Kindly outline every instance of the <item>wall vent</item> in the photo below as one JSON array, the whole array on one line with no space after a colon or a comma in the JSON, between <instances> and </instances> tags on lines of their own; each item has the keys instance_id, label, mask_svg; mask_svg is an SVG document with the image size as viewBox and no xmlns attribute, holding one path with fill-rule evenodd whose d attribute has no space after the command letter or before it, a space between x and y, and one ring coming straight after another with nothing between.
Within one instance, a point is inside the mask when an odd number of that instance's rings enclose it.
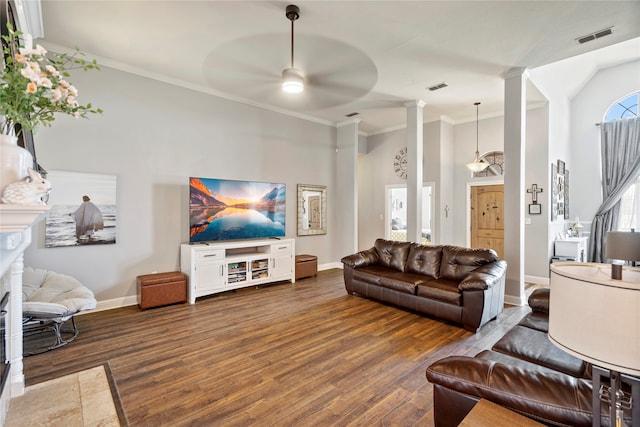
<instances>
[{"instance_id":1,"label":"wall vent","mask_svg":"<svg viewBox=\"0 0 640 427\"><path fill-rule=\"evenodd\" d=\"M438 90L444 88L448 86L446 83L443 82L429 87L428 86L428 90L433 91Z\"/></svg>"},{"instance_id":2,"label":"wall vent","mask_svg":"<svg viewBox=\"0 0 640 427\"><path fill-rule=\"evenodd\" d=\"M575 39L579 44L581 44L595 40L599 38L607 36L613 34L614 30L615 27L611 27L604 29Z\"/></svg>"},{"instance_id":3,"label":"wall vent","mask_svg":"<svg viewBox=\"0 0 640 427\"><path fill-rule=\"evenodd\" d=\"M353 112L345 115L347 116L345 117L353 117L359 115L359 113L357 112Z\"/></svg>"}]
</instances>

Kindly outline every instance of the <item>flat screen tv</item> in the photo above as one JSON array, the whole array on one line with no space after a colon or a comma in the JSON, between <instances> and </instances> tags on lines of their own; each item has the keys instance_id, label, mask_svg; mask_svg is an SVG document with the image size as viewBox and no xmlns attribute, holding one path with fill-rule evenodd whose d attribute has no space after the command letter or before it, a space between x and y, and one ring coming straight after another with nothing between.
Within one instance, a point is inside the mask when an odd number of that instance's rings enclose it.
<instances>
[{"instance_id":1,"label":"flat screen tv","mask_svg":"<svg viewBox=\"0 0 640 427\"><path fill-rule=\"evenodd\" d=\"M226 240L263 238L285 236L286 198L286 184L261 182L217 179L190 177L190 200L189 205L190 227L190 243Z\"/></svg>"}]
</instances>

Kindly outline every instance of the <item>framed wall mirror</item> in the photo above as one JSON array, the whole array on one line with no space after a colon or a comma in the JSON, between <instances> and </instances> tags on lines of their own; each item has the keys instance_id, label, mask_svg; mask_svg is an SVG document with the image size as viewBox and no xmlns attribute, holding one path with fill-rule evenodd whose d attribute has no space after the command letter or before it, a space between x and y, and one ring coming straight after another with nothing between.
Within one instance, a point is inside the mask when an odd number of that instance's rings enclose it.
<instances>
[{"instance_id":1,"label":"framed wall mirror","mask_svg":"<svg viewBox=\"0 0 640 427\"><path fill-rule=\"evenodd\" d=\"M327 213L326 186L318 185L314 185L298 184L297 188L298 192L297 201L297 236L316 235L327 234Z\"/></svg>"}]
</instances>

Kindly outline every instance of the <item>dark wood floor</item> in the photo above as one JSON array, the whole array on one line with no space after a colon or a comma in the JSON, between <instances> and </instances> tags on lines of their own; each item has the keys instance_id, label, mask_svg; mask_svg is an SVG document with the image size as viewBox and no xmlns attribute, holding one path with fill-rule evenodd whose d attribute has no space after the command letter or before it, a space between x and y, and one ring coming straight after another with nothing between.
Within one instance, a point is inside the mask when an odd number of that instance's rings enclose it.
<instances>
[{"instance_id":1,"label":"dark wood floor","mask_svg":"<svg viewBox=\"0 0 640 427\"><path fill-rule=\"evenodd\" d=\"M397 426L432 425L432 387L425 378L425 369L434 361L451 354L474 354L489 347L527 312L528 308L512 306L474 335L459 327L345 293L341 270L320 271L318 277L199 299L195 305L183 304L141 311L136 306L85 314L76 319L81 333L74 342L63 348L23 359L26 383L30 385L109 362L131 426L297 425L390 425Z\"/></svg>"}]
</instances>

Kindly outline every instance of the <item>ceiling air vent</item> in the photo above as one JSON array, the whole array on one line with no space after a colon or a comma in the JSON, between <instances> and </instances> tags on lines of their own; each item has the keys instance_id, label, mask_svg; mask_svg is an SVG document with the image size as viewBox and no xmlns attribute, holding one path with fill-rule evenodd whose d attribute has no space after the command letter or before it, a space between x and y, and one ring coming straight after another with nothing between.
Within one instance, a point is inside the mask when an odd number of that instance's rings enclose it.
<instances>
[{"instance_id":1,"label":"ceiling air vent","mask_svg":"<svg viewBox=\"0 0 640 427\"><path fill-rule=\"evenodd\" d=\"M615 27L611 27L577 38L576 41L580 44L581 44L595 40L599 38L607 36L613 34L614 30Z\"/></svg>"},{"instance_id":2,"label":"ceiling air vent","mask_svg":"<svg viewBox=\"0 0 640 427\"><path fill-rule=\"evenodd\" d=\"M359 113L357 112L353 112L345 115L347 116L345 117L353 117L359 115Z\"/></svg>"},{"instance_id":3,"label":"ceiling air vent","mask_svg":"<svg viewBox=\"0 0 640 427\"><path fill-rule=\"evenodd\" d=\"M444 88L448 86L446 83L443 82L429 87L428 86L428 90L433 91L438 90Z\"/></svg>"}]
</instances>

